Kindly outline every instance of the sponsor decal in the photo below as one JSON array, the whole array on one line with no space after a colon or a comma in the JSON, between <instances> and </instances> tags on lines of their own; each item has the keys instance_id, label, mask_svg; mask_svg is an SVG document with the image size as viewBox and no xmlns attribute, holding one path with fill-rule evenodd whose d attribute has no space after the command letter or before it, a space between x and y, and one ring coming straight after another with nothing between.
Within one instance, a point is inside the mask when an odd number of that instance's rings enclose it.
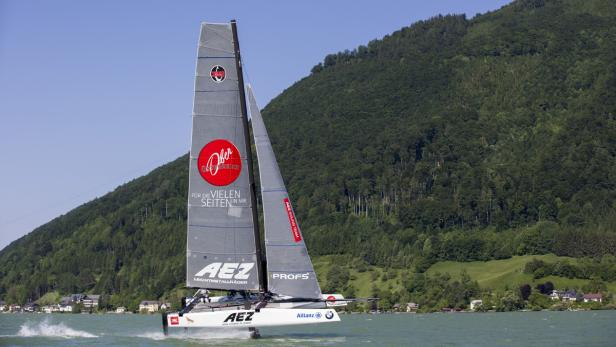
<instances>
[{"instance_id":1,"label":"sponsor decal","mask_svg":"<svg viewBox=\"0 0 616 347\"><path fill-rule=\"evenodd\" d=\"M210 74L211 77L214 82L219 83L223 82L226 76L226 74L225 70L222 66L218 65L216 65L212 67Z\"/></svg>"},{"instance_id":2,"label":"sponsor decal","mask_svg":"<svg viewBox=\"0 0 616 347\"><path fill-rule=\"evenodd\" d=\"M293 211L290 202L288 198L284 198L283 201L286 210L294 240L296 242L300 242L302 239L301 234L297 225Z\"/></svg>"},{"instance_id":3,"label":"sponsor decal","mask_svg":"<svg viewBox=\"0 0 616 347\"><path fill-rule=\"evenodd\" d=\"M252 323L252 318L255 312L254 311L251 311L247 312L238 312L232 313L226 317L227 318L223 321L223 325L247 325Z\"/></svg>"},{"instance_id":4,"label":"sponsor decal","mask_svg":"<svg viewBox=\"0 0 616 347\"><path fill-rule=\"evenodd\" d=\"M198 159L198 170L203 179L214 186L226 186L234 182L240 175L242 165L239 151L235 145L229 141L224 139L216 139L205 145L200 152Z\"/></svg>"},{"instance_id":5,"label":"sponsor decal","mask_svg":"<svg viewBox=\"0 0 616 347\"><path fill-rule=\"evenodd\" d=\"M272 274L272 279L296 280L305 280L309 279L309 273L298 273L294 274L288 273L276 273Z\"/></svg>"},{"instance_id":6,"label":"sponsor decal","mask_svg":"<svg viewBox=\"0 0 616 347\"><path fill-rule=\"evenodd\" d=\"M201 207L222 207L226 208L233 207L238 207L247 206L248 202L247 198L242 197L241 190L237 189L231 189L227 190L221 189L214 189L203 193L195 192L191 193L191 198L200 200Z\"/></svg>"},{"instance_id":7,"label":"sponsor decal","mask_svg":"<svg viewBox=\"0 0 616 347\"><path fill-rule=\"evenodd\" d=\"M333 311L329 311L325 314L325 318L329 320L331 320L334 316L334 315Z\"/></svg>"},{"instance_id":8,"label":"sponsor decal","mask_svg":"<svg viewBox=\"0 0 616 347\"><path fill-rule=\"evenodd\" d=\"M254 267L255 263L226 263L217 262L207 265L195 274L193 280L200 282L227 284L247 284L247 281L250 276L250 272Z\"/></svg>"},{"instance_id":9,"label":"sponsor decal","mask_svg":"<svg viewBox=\"0 0 616 347\"><path fill-rule=\"evenodd\" d=\"M331 295L327 297L326 300L330 301L334 301L336 300L335 296Z\"/></svg>"},{"instance_id":10,"label":"sponsor decal","mask_svg":"<svg viewBox=\"0 0 616 347\"><path fill-rule=\"evenodd\" d=\"M322 316L322 314L318 311L314 313L297 313L296 318L311 318L320 319Z\"/></svg>"},{"instance_id":11,"label":"sponsor decal","mask_svg":"<svg viewBox=\"0 0 616 347\"><path fill-rule=\"evenodd\" d=\"M171 316L170 319L170 325L179 325L179 317L177 316Z\"/></svg>"}]
</instances>

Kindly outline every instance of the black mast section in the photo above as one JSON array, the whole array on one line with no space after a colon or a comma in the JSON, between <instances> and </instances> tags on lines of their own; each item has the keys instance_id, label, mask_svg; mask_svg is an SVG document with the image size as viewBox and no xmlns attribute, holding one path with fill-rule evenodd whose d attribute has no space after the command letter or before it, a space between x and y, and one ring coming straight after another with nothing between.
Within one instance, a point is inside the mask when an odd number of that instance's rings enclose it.
<instances>
[{"instance_id":1,"label":"black mast section","mask_svg":"<svg viewBox=\"0 0 616 347\"><path fill-rule=\"evenodd\" d=\"M254 228L254 234L256 246L257 267L257 271L259 278L259 282L260 292L267 292L265 265L263 259L260 230L259 229L259 222L257 206L256 191L252 158L251 142L250 139L245 90L239 44L237 29L235 20L231 20L232 31L233 35L233 40L238 78L238 85L239 89L241 114L244 125L244 130L249 178L249 183L253 201L252 208Z\"/></svg>"}]
</instances>

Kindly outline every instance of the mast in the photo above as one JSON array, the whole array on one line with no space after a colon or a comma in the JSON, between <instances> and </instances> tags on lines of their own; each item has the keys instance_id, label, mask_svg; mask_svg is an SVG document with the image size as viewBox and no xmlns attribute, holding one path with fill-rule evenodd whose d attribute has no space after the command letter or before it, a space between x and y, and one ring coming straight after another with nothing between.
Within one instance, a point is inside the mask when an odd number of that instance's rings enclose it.
<instances>
[{"instance_id":1,"label":"mast","mask_svg":"<svg viewBox=\"0 0 616 347\"><path fill-rule=\"evenodd\" d=\"M264 264L263 260L261 234L260 236L256 194L256 189L254 177L254 172L252 160L252 153L251 146L247 113L247 108L243 75L236 21L233 19L231 23L233 38L233 42L238 79L238 83L240 100L240 108L242 120L244 124L244 133L246 148L247 162L249 177L249 186L253 201L252 209L254 228L254 234L256 249L257 269L259 281L260 292L267 292L266 276L264 276Z\"/></svg>"}]
</instances>

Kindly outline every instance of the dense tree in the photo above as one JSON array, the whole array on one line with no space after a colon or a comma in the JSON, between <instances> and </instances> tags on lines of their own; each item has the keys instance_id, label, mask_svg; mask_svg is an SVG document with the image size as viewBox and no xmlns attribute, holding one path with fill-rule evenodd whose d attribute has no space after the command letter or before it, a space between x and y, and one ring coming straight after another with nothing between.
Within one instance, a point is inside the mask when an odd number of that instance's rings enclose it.
<instances>
[{"instance_id":1,"label":"dense tree","mask_svg":"<svg viewBox=\"0 0 616 347\"><path fill-rule=\"evenodd\" d=\"M528 284L524 284L519 287L519 291L520 297L522 300L528 300L528 299L532 292L532 289L530 285Z\"/></svg>"}]
</instances>

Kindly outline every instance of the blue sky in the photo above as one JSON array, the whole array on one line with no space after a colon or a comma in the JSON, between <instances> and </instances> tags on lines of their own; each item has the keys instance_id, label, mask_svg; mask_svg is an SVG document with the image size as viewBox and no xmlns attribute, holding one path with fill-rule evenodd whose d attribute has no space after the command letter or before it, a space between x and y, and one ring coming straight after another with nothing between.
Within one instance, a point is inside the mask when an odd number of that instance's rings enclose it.
<instances>
[{"instance_id":1,"label":"blue sky","mask_svg":"<svg viewBox=\"0 0 616 347\"><path fill-rule=\"evenodd\" d=\"M469 18L476 14L497 9L510 1L456 1L359 1L128 1L0 0L0 249L19 237L59 215L188 152L190 136L193 79L200 21L225 22L236 17L248 81L253 85L261 106L303 77L327 54L356 47L418 21L440 14L466 13Z\"/></svg>"}]
</instances>

